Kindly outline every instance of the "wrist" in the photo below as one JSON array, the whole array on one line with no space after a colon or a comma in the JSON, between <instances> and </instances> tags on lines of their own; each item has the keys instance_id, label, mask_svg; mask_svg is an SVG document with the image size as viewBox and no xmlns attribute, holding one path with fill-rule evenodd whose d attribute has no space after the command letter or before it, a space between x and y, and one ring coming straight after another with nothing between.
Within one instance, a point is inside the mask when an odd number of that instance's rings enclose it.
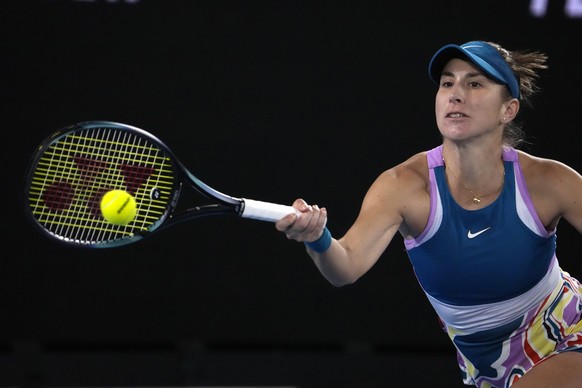
<instances>
[{"instance_id":1,"label":"wrist","mask_svg":"<svg viewBox=\"0 0 582 388\"><path fill-rule=\"evenodd\" d=\"M316 240L312 242L303 242L307 247L313 251L319 253L326 251L331 245L332 241L332 237L329 228L325 227L321 236Z\"/></svg>"}]
</instances>

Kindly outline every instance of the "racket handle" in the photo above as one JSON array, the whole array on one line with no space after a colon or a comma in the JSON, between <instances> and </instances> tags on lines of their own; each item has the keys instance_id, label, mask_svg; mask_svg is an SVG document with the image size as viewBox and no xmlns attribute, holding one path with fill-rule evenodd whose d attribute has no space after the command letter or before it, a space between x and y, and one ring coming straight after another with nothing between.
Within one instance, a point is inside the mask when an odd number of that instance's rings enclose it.
<instances>
[{"instance_id":1,"label":"racket handle","mask_svg":"<svg viewBox=\"0 0 582 388\"><path fill-rule=\"evenodd\" d=\"M241 216L244 218L248 218L271 222L275 222L289 214L294 213L299 215L299 212L291 206L277 204L243 198L244 208Z\"/></svg>"}]
</instances>

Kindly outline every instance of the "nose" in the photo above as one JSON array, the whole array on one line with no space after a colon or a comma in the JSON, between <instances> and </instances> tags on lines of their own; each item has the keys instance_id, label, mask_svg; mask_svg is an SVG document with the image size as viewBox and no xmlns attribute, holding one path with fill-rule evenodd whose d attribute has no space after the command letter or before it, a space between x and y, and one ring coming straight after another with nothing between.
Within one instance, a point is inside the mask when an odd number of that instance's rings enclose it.
<instances>
[{"instance_id":1,"label":"nose","mask_svg":"<svg viewBox=\"0 0 582 388\"><path fill-rule=\"evenodd\" d=\"M462 98L455 92L451 92L449 96L449 102L454 103L458 103L462 102Z\"/></svg>"}]
</instances>

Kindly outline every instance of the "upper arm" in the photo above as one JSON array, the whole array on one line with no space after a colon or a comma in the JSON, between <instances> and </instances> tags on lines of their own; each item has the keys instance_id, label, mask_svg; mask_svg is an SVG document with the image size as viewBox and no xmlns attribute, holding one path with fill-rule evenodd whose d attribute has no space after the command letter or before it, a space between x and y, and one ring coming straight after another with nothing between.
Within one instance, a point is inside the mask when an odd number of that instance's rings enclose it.
<instances>
[{"instance_id":1,"label":"upper arm","mask_svg":"<svg viewBox=\"0 0 582 388\"><path fill-rule=\"evenodd\" d=\"M556 167L559 172L555 176L555 181L552 185L556 193L556 197L559 201L559 214L582 234L582 176L573 169L566 165L556 162L559 165Z\"/></svg>"},{"instance_id":2,"label":"upper arm","mask_svg":"<svg viewBox=\"0 0 582 388\"><path fill-rule=\"evenodd\" d=\"M423 156L422 158L406 162L382 173L369 188L362 203L358 217L350 229L339 241L353 260L361 265L363 273L374 264L385 250L397 232L405 226L407 217L425 207L422 195L428 197L426 190L426 182L423 176L418 167L418 161L425 161L427 157Z\"/></svg>"},{"instance_id":3,"label":"upper arm","mask_svg":"<svg viewBox=\"0 0 582 388\"><path fill-rule=\"evenodd\" d=\"M529 192L541 222L545 225L547 230L553 230L562 217L582 234L582 177L577 171L565 164L557 161L532 157L525 165L524 172Z\"/></svg>"}]
</instances>

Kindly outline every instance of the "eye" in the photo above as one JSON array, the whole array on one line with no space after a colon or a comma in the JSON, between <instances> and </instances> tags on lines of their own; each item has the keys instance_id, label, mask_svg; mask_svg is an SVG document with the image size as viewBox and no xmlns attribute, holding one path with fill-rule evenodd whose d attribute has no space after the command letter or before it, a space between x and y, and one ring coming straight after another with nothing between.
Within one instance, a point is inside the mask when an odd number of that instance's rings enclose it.
<instances>
[{"instance_id":1,"label":"eye","mask_svg":"<svg viewBox=\"0 0 582 388\"><path fill-rule=\"evenodd\" d=\"M442 80L440 86L444 88L448 88L452 86L454 84L450 81L446 80Z\"/></svg>"},{"instance_id":2,"label":"eye","mask_svg":"<svg viewBox=\"0 0 582 388\"><path fill-rule=\"evenodd\" d=\"M483 85L480 84L482 83L480 83L476 81L470 81L469 84L470 87L473 88L478 88Z\"/></svg>"}]
</instances>

